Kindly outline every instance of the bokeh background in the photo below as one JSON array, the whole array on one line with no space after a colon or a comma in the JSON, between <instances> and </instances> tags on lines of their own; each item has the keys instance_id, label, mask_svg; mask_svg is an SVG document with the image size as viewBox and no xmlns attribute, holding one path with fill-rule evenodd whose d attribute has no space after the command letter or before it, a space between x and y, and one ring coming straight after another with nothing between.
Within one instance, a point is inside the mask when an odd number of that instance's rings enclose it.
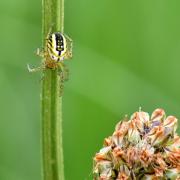
<instances>
[{"instance_id":1,"label":"bokeh background","mask_svg":"<svg viewBox=\"0 0 180 180\"><path fill-rule=\"evenodd\" d=\"M173 114L180 118L180 11L180 0L153 0L149 1L139 0L134 1L112 0L65 0L65 31L74 41L74 59L66 63L70 70L70 79L65 85L65 91L63 99L63 131L66 180L84 180L91 179L92 157L101 147L104 138L112 134L115 124L126 114L130 115L141 106L144 111L152 112L156 108L161 107L165 109L168 115ZM0 5L0 180L40 180L40 100L40 73L29 74L25 65L29 63L36 66L40 65L40 60L34 53L37 47L41 47L41 0L19 0L5 1L1 0Z\"/></svg>"}]
</instances>

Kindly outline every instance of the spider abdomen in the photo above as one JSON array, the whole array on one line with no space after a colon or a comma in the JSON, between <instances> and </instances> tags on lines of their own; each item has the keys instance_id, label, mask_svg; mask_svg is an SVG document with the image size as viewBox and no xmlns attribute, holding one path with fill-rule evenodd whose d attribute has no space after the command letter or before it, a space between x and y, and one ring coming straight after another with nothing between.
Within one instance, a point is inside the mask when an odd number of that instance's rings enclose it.
<instances>
[{"instance_id":1,"label":"spider abdomen","mask_svg":"<svg viewBox=\"0 0 180 180\"><path fill-rule=\"evenodd\" d=\"M48 53L51 59L57 62L60 61L64 60L64 57L66 53L67 49L67 44L66 39L63 34L59 32L55 32L55 33L50 34L47 41L47 47Z\"/></svg>"}]
</instances>

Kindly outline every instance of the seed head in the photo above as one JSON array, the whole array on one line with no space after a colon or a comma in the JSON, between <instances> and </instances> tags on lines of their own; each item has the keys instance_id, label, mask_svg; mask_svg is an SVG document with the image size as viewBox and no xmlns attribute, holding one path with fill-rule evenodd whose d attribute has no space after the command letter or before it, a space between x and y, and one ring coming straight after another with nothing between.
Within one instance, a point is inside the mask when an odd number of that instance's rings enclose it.
<instances>
[{"instance_id":1,"label":"seed head","mask_svg":"<svg viewBox=\"0 0 180 180\"><path fill-rule=\"evenodd\" d=\"M165 111L162 109L156 109L150 117L148 113L140 111L133 114L129 120L127 117L116 125L115 130L112 135L104 140L104 147L95 155L94 160L94 165L93 170L94 176L94 180L162 180L180 180L180 137L176 134L177 124L177 118L173 116L168 116L166 119Z\"/></svg>"}]
</instances>

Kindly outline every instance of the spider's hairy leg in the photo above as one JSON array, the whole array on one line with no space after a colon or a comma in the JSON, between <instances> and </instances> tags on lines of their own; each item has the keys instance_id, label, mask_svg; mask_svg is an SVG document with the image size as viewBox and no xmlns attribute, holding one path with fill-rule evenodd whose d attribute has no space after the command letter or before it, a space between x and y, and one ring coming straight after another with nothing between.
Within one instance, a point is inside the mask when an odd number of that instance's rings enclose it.
<instances>
[{"instance_id":1,"label":"spider's hairy leg","mask_svg":"<svg viewBox=\"0 0 180 180\"><path fill-rule=\"evenodd\" d=\"M65 34L64 37L66 38L67 44L67 52L65 56L65 59L71 59L72 57L72 53L73 41L70 37Z\"/></svg>"},{"instance_id":2,"label":"spider's hairy leg","mask_svg":"<svg viewBox=\"0 0 180 180\"><path fill-rule=\"evenodd\" d=\"M45 52L43 48L37 48L36 53L36 55L41 57L44 58L45 56Z\"/></svg>"},{"instance_id":3,"label":"spider's hairy leg","mask_svg":"<svg viewBox=\"0 0 180 180\"><path fill-rule=\"evenodd\" d=\"M28 65L30 64L27 64L27 68L30 73L37 72L41 71L45 69L44 65L38 66L40 67L32 68Z\"/></svg>"},{"instance_id":4,"label":"spider's hairy leg","mask_svg":"<svg viewBox=\"0 0 180 180\"><path fill-rule=\"evenodd\" d=\"M64 65L66 64L64 64L61 62L60 61L58 69L58 73L60 77L60 96L62 96L64 88L64 82L68 80L69 72L68 68Z\"/></svg>"},{"instance_id":5,"label":"spider's hairy leg","mask_svg":"<svg viewBox=\"0 0 180 180\"><path fill-rule=\"evenodd\" d=\"M63 82L68 80L69 78L69 70L65 64L61 62L59 64L59 70L58 68L60 75L61 73L61 77L63 80Z\"/></svg>"}]
</instances>

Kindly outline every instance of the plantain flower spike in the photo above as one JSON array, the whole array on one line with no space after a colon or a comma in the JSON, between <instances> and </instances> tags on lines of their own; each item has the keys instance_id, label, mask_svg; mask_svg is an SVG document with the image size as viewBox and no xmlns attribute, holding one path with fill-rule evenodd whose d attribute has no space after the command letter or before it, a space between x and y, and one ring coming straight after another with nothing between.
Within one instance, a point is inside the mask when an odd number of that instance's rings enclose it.
<instances>
[{"instance_id":1,"label":"plantain flower spike","mask_svg":"<svg viewBox=\"0 0 180 180\"><path fill-rule=\"evenodd\" d=\"M176 117L172 116L166 117L164 109L156 109L151 116L146 112L139 111L134 113L129 119L126 117L116 125L115 130L111 136L104 139L104 147L97 153L93 159L94 161L93 172L94 176L94 180L180 180L180 137L176 133L178 121Z\"/></svg>"}]
</instances>

